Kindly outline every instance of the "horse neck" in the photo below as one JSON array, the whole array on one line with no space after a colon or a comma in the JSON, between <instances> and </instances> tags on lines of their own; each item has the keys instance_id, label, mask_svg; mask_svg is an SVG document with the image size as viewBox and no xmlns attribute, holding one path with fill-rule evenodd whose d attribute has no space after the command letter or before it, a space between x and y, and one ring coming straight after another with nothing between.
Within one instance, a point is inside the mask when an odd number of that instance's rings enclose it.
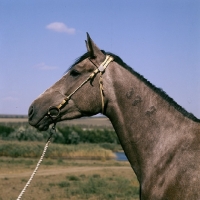
<instances>
[{"instance_id":1,"label":"horse neck","mask_svg":"<svg viewBox=\"0 0 200 200\"><path fill-rule=\"evenodd\" d=\"M162 156L174 150L174 146L183 141L186 140L186 135L190 132L189 129L193 127L194 122L185 117L158 94L152 90L149 86L125 69L117 64L113 64L105 74L107 81L105 81L105 96L108 98L106 114L110 120L119 138L121 144L137 176L140 182L144 176L152 170L150 166L153 166L160 161ZM187 135L187 140L189 139Z\"/></svg>"}]
</instances>

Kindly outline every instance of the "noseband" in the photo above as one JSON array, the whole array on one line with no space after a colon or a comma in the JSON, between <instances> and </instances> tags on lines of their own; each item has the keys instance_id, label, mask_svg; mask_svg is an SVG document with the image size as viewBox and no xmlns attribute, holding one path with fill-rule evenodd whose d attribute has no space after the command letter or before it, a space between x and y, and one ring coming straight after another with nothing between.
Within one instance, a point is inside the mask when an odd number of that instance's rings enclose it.
<instances>
[{"instance_id":1,"label":"noseband","mask_svg":"<svg viewBox=\"0 0 200 200\"><path fill-rule=\"evenodd\" d=\"M81 88L84 84L90 80L92 80L96 75L96 74L100 73L99 84L100 91L102 104L102 113L104 113L104 105L103 82L102 75L109 64L109 63L113 61L115 59L112 56L108 55L106 55L106 59L103 62L99 67L95 64L89 59L97 68L98 69L95 69L85 81L81 83L79 87L78 87L70 94L68 96L64 95L65 97L62 101L58 106L53 106L49 107L48 113L47 114L53 121L60 115L60 111L64 104L66 104L74 93Z\"/></svg>"}]
</instances>

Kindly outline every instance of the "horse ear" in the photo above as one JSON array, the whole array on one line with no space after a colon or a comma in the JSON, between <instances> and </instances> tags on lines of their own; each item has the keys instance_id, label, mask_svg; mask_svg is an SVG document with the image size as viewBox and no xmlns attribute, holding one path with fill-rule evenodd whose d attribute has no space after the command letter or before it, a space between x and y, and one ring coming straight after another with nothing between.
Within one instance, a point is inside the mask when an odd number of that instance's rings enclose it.
<instances>
[{"instance_id":1,"label":"horse ear","mask_svg":"<svg viewBox=\"0 0 200 200\"><path fill-rule=\"evenodd\" d=\"M99 57L100 58L104 59L105 57L105 56L93 41L90 37L88 33L87 34L87 39L86 44L88 52L90 52L90 57L93 58Z\"/></svg>"},{"instance_id":2,"label":"horse ear","mask_svg":"<svg viewBox=\"0 0 200 200\"><path fill-rule=\"evenodd\" d=\"M90 51L89 48L87 41L85 39L86 46L88 53Z\"/></svg>"}]
</instances>

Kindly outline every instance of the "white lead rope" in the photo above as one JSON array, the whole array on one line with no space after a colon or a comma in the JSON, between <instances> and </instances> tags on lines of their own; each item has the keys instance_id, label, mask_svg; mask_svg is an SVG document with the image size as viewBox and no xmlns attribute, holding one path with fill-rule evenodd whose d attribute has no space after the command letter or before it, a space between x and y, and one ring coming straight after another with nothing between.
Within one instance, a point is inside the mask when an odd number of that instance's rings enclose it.
<instances>
[{"instance_id":1,"label":"white lead rope","mask_svg":"<svg viewBox=\"0 0 200 200\"><path fill-rule=\"evenodd\" d=\"M35 169L32 174L28 181L21 192L16 200L20 200L23 195L25 192L27 188L30 184L36 173L44 157L48 147L51 141L50 141L53 134L54 133L50 131L50 135L43 150L43 152L35 168ZM55 126L53 126L52 129L55 130Z\"/></svg>"}]
</instances>

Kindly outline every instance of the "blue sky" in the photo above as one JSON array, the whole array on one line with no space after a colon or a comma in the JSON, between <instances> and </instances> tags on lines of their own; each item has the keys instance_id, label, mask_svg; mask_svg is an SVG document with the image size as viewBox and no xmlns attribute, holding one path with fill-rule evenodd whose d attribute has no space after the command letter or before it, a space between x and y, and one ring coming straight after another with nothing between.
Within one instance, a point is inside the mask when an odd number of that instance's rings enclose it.
<instances>
[{"instance_id":1,"label":"blue sky","mask_svg":"<svg viewBox=\"0 0 200 200\"><path fill-rule=\"evenodd\" d=\"M123 0L103 0L99 1L85 0L60 0L56 1L50 0L8 0L0 0L0 114L27 114L29 106L34 99L46 89L59 79L76 58L86 52L85 41L87 31L101 49L117 54L130 66L158 87L162 89L179 104L199 118L200 118L200 7L200 1L196 0Z\"/></svg>"}]
</instances>

